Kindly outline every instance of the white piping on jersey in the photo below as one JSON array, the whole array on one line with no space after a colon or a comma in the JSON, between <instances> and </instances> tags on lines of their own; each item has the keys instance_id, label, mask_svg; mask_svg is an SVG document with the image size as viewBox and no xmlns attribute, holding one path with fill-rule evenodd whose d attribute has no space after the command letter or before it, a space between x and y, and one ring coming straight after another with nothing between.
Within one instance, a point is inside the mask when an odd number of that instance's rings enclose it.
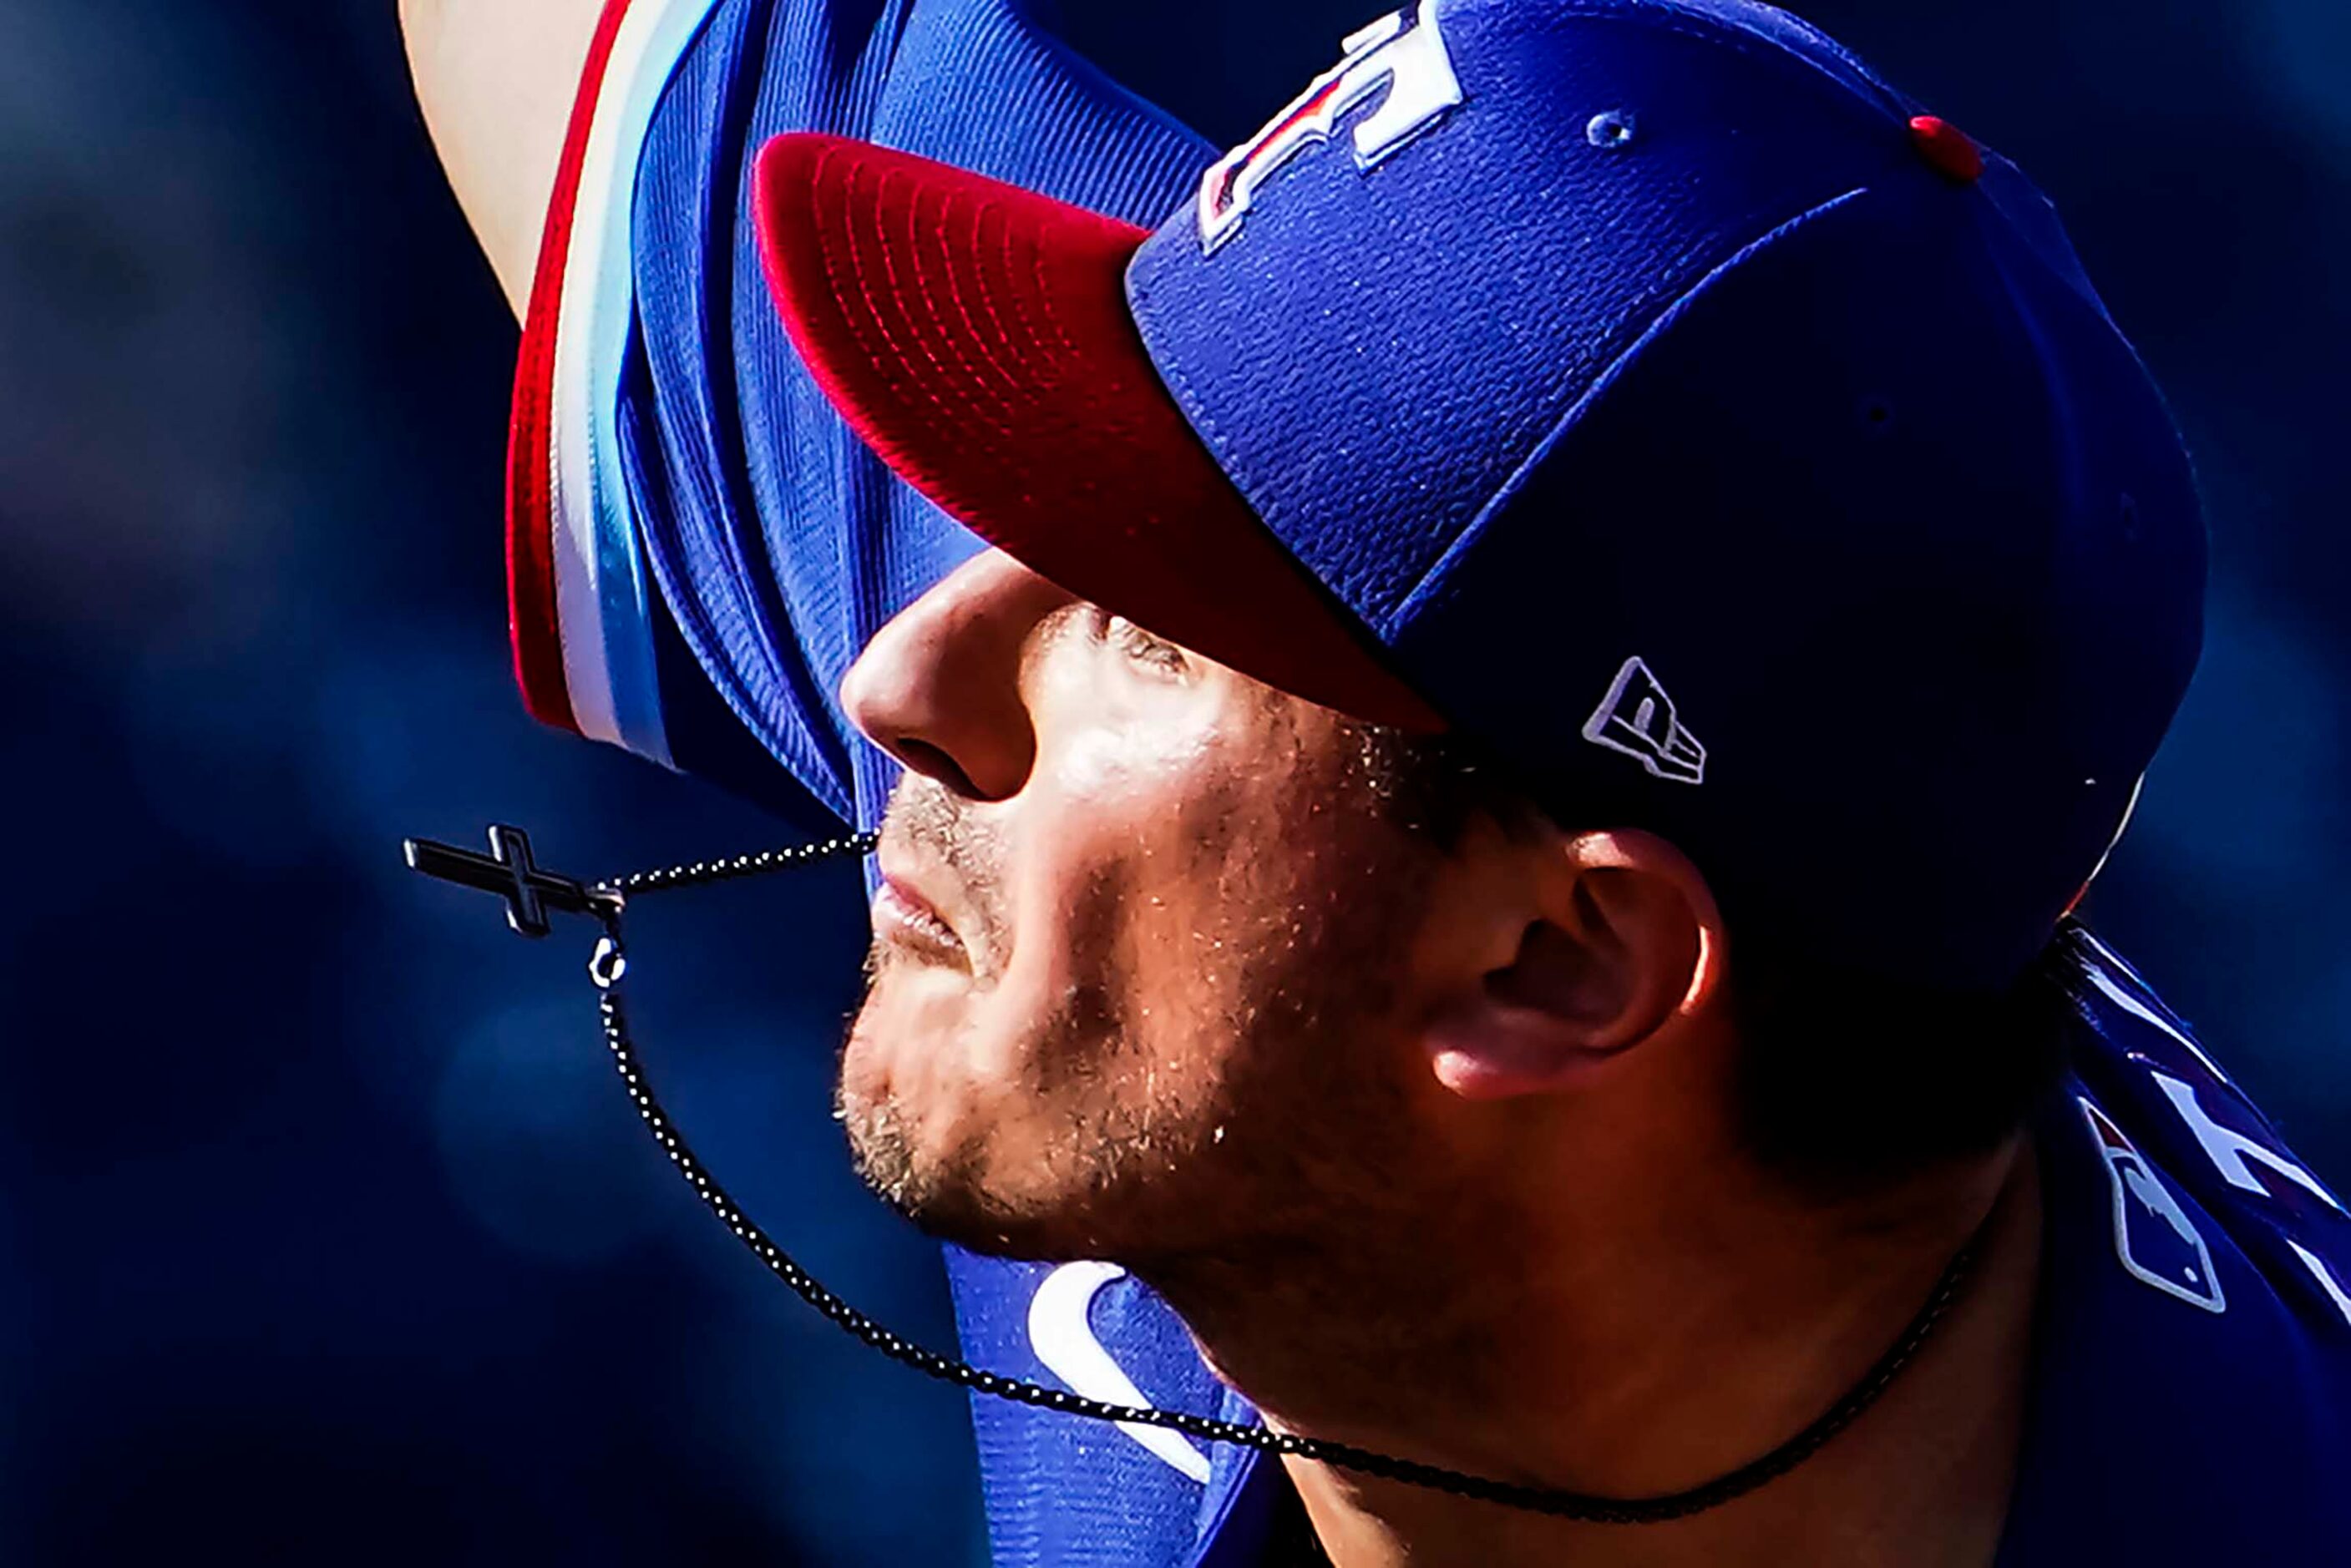
<instances>
[{"instance_id":1,"label":"white piping on jersey","mask_svg":"<svg viewBox=\"0 0 2351 1568\"><path fill-rule=\"evenodd\" d=\"M622 363L633 321L632 212L639 159L662 93L716 0L633 0L617 29L595 104L580 173L556 332L550 483L557 621L573 718L581 732L671 766L655 671L650 595L620 456L616 415Z\"/></svg>"},{"instance_id":2,"label":"white piping on jersey","mask_svg":"<svg viewBox=\"0 0 2351 1568\"><path fill-rule=\"evenodd\" d=\"M1074 1393L1102 1402L1148 1407L1152 1404L1109 1355L1092 1329L1088 1314L1100 1290L1127 1272L1118 1265L1096 1262L1078 1262L1059 1266L1040 1282L1030 1303L1027 1327L1037 1359ZM1118 1428L1193 1481L1205 1485L1212 1473L1209 1459L1177 1432L1121 1422Z\"/></svg>"},{"instance_id":3,"label":"white piping on jersey","mask_svg":"<svg viewBox=\"0 0 2351 1568\"><path fill-rule=\"evenodd\" d=\"M2286 1243L2314 1277L2347 1324L2351 1324L2351 1294L2347 1294L2327 1263L2290 1237L2285 1237Z\"/></svg>"},{"instance_id":4,"label":"white piping on jersey","mask_svg":"<svg viewBox=\"0 0 2351 1568\"><path fill-rule=\"evenodd\" d=\"M2220 1083L2234 1087L2233 1081L2209 1057L2198 1043L2184 1031L2125 991L2097 964L2083 965L2085 973L2098 991L2126 1012L2153 1026L2189 1053L2203 1068ZM2137 974L2094 936L2087 939L2102 958L2137 981Z\"/></svg>"}]
</instances>

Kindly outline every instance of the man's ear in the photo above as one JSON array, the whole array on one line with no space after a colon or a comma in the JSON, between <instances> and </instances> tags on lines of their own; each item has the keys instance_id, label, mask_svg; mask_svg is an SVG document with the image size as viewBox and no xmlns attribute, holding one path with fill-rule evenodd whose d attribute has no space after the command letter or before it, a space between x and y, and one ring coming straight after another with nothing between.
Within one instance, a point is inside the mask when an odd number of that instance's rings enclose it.
<instances>
[{"instance_id":1,"label":"man's ear","mask_svg":"<svg viewBox=\"0 0 2351 1568\"><path fill-rule=\"evenodd\" d=\"M1637 829L1552 836L1536 849L1531 918L1510 961L1482 975L1438 1013L1426 1037L1433 1068L1441 1084L1466 1098L1483 1099L1546 1093L1566 1086L1589 1069L1669 1032L1708 1009L1718 988L1722 950L1721 920L1706 881L1686 857L1667 841Z\"/></svg>"}]
</instances>

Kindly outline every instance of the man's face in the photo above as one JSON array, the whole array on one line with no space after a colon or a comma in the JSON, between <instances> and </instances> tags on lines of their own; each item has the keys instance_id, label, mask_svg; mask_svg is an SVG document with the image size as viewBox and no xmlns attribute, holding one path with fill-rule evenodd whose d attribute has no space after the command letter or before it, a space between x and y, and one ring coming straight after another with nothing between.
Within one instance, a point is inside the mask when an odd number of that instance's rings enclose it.
<instances>
[{"instance_id":1,"label":"man's face","mask_svg":"<svg viewBox=\"0 0 2351 1568\"><path fill-rule=\"evenodd\" d=\"M1416 1159L1416 1101L1435 1092L1416 1043L1424 934L1438 915L1445 856L1404 823L1383 737L1140 631L991 553L971 563L883 630L843 685L844 704L863 731L910 764L883 826L869 992L844 1053L839 1101L852 1147L870 1182L928 1229L969 1246L1022 1255L1151 1260L1280 1243L1381 1199L1400 1162Z\"/></svg>"}]
</instances>

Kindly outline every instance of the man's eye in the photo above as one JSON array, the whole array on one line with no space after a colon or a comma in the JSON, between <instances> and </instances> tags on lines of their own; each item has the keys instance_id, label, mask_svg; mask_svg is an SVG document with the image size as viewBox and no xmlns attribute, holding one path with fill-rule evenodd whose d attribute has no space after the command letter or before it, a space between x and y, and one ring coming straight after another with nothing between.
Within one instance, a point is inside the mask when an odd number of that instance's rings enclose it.
<instances>
[{"instance_id":1,"label":"man's eye","mask_svg":"<svg viewBox=\"0 0 2351 1568\"><path fill-rule=\"evenodd\" d=\"M1145 631L1123 617L1111 615L1105 622L1105 637L1115 646L1129 656L1147 664L1158 672L1179 677L1187 672L1188 663L1183 650L1174 645Z\"/></svg>"}]
</instances>

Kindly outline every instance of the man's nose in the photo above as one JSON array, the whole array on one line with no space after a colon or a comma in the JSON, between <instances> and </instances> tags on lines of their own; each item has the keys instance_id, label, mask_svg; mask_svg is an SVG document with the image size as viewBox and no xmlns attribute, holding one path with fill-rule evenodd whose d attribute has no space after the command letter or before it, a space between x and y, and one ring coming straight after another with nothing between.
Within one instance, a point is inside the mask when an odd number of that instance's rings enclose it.
<instances>
[{"instance_id":1,"label":"man's nose","mask_svg":"<svg viewBox=\"0 0 2351 1568\"><path fill-rule=\"evenodd\" d=\"M904 764L971 799L999 800L1019 793L1035 763L1035 728L1021 680L1025 653L1044 618L1072 602L1071 596L998 550L987 550L963 566L882 628L842 680L840 696L845 713L865 735Z\"/></svg>"}]
</instances>

